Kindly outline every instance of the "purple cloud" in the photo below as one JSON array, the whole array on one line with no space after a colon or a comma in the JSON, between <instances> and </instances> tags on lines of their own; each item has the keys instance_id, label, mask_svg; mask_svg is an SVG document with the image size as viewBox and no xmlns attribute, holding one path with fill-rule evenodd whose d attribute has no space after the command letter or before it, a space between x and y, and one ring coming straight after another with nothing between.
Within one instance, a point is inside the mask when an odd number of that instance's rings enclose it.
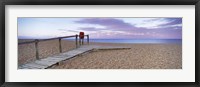
<instances>
[{"instance_id":1,"label":"purple cloud","mask_svg":"<svg viewBox=\"0 0 200 87\"><path fill-rule=\"evenodd\" d=\"M105 28L86 27L84 27L79 28L80 30L89 31L96 31L96 33L92 33L93 37L95 37L95 35L98 39L98 37L111 38L142 38L146 39L145 38L170 39L181 39L182 37L182 18L158 18L150 20L145 21L145 22L150 23L154 21L162 20L167 21L163 23L165 24L161 24L155 27L150 28L146 27L137 27L133 24L125 22L123 20L111 18L85 18L83 19L78 21L74 21L77 23L84 24L91 24L104 26ZM104 30L111 31L109 32L102 32L100 31Z\"/></svg>"},{"instance_id":2,"label":"purple cloud","mask_svg":"<svg viewBox=\"0 0 200 87\"><path fill-rule=\"evenodd\" d=\"M182 24L182 18L166 18L164 19L169 21L169 22L165 24L160 25L160 26L173 25Z\"/></svg>"},{"instance_id":3,"label":"purple cloud","mask_svg":"<svg viewBox=\"0 0 200 87\"><path fill-rule=\"evenodd\" d=\"M105 28L101 28L89 27L81 27L78 29L86 31L94 31L107 30Z\"/></svg>"},{"instance_id":4,"label":"purple cloud","mask_svg":"<svg viewBox=\"0 0 200 87\"><path fill-rule=\"evenodd\" d=\"M112 18L88 18L78 21L76 21L76 23L89 24L95 24L107 27L107 28L116 29L114 28L119 29L130 29L134 27L134 26L129 23L127 23L121 20Z\"/></svg>"}]
</instances>

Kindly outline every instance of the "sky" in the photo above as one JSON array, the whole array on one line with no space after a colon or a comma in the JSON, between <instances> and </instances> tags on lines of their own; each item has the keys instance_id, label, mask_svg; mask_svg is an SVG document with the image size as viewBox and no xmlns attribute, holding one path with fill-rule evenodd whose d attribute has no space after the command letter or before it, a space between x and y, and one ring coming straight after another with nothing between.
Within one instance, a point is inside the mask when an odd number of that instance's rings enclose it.
<instances>
[{"instance_id":1,"label":"sky","mask_svg":"<svg viewBox=\"0 0 200 87\"><path fill-rule=\"evenodd\" d=\"M79 32L84 32L85 34L89 34L90 38L93 39L182 39L182 18L114 18L110 17L84 18L27 18L19 17L17 21L18 21L18 38L20 39L25 38L34 39L58 37L64 36L68 36L72 35L79 34Z\"/></svg>"}]
</instances>

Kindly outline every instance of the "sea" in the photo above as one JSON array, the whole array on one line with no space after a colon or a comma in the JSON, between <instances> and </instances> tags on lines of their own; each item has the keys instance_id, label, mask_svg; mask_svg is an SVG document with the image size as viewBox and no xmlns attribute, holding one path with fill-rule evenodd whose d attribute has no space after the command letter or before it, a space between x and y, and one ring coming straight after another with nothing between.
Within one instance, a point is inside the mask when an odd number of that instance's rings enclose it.
<instances>
[{"instance_id":1,"label":"sea","mask_svg":"<svg viewBox=\"0 0 200 87\"><path fill-rule=\"evenodd\" d=\"M167 43L178 44L182 44L182 39L91 39L88 41L92 42L107 43Z\"/></svg>"}]
</instances>

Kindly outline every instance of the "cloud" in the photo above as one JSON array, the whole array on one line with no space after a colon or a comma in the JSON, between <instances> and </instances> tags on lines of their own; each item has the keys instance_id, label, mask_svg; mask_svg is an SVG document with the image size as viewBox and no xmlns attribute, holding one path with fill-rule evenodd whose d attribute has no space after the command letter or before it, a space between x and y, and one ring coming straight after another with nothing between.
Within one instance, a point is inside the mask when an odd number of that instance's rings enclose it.
<instances>
[{"instance_id":1,"label":"cloud","mask_svg":"<svg viewBox=\"0 0 200 87\"><path fill-rule=\"evenodd\" d=\"M62 29L58 29L58 31L67 32L76 32L74 33L80 32L78 30L74 30Z\"/></svg>"},{"instance_id":2,"label":"cloud","mask_svg":"<svg viewBox=\"0 0 200 87\"><path fill-rule=\"evenodd\" d=\"M164 26L173 25L182 24L182 18L166 18L164 19L168 21L168 23L162 24L158 26Z\"/></svg>"},{"instance_id":3,"label":"cloud","mask_svg":"<svg viewBox=\"0 0 200 87\"><path fill-rule=\"evenodd\" d=\"M89 24L95 24L99 25L104 26L107 28L114 29L130 29L134 27L134 26L129 23L127 23L122 20L111 18L87 18L79 21L75 21L76 23Z\"/></svg>"},{"instance_id":4,"label":"cloud","mask_svg":"<svg viewBox=\"0 0 200 87\"><path fill-rule=\"evenodd\" d=\"M80 27L79 30L88 31L88 32L92 32L92 37L99 37L114 38L162 38L174 38L179 39L177 38L182 38L182 18L156 18L148 20L144 20L143 22L139 23L132 24L123 20L111 18L85 18L74 22L81 24L91 24L104 26L103 28L89 27Z\"/></svg>"},{"instance_id":5,"label":"cloud","mask_svg":"<svg viewBox=\"0 0 200 87\"><path fill-rule=\"evenodd\" d=\"M160 27L158 28L162 28L175 29L182 29L182 18L167 18L163 19L169 22L166 23L158 25Z\"/></svg>"},{"instance_id":6,"label":"cloud","mask_svg":"<svg viewBox=\"0 0 200 87\"><path fill-rule=\"evenodd\" d=\"M80 31L72 30L66 30L69 32L73 32L78 33Z\"/></svg>"},{"instance_id":7,"label":"cloud","mask_svg":"<svg viewBox=\"0 0 200 87\"><path fill-rule=\"evenodd\" d=\"M182 29L182 18L154 18L156 19L145 20L141 23L136 23L136 27L144 28L149 29Z\"/></svg>"},{"instance_id":8,"label":"cloud","mask_svg":"<svg viewBox=\"0 0 200 87\"><path fill-rule=\"evenodd\" d=\"M105 28L101 28L91 27L80 27L79 30L90 31L94 31L107 30Z\"/></svg>"}]
</instances>

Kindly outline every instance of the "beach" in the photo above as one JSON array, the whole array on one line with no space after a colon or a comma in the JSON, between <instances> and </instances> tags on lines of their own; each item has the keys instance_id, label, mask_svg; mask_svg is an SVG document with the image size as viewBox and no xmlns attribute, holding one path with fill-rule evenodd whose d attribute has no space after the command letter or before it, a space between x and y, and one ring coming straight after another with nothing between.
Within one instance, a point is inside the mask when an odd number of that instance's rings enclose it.
<instances>
[{"instance_id":1,"label":"beach","mask_svg":"<svg viewBox=\"0 0 200 87\"><path fill-rule=\"evenodd\" d=\"M63 61L58 65L54 65L48 69L182 69L182 45L180 44L158 44L160 43L152 44L135 44L137 43L132 44L118 43L119 44L113 43L100 43L90 42L89 46L90 45L107 46L120 46L129 47L132 49L111 50L96 50L89 53L83 54L67 60ZM59 40L53 40L51 41L41 42L39 45L39 52L40 58L44 58L48 56L55 55L59 54L58 41ZM19 51L18 55L19 55L18 59L20 64L35 60L35 51L34 44L26 44L28 45L19 46ZM62 48L64 52L66 52L70 50L75 49L76 46L74 41L63 40L62 43Z\"/></svg>"},{"instance_id":2,"label":"beach","mask_svg":"<svg viewBox=\"0 0 200 87\"><path fill-rule=\"evenodd\" d=\"M51 69L182 69L182 48L181 44L127 44L99 43L90 43L90 45L112 46L120 46L129 47L132 49L116 50L101 50L93 51L93 52L81 55L68 60L64 61L58 65L52 66Z\"/></svg>"}]
</instances>

